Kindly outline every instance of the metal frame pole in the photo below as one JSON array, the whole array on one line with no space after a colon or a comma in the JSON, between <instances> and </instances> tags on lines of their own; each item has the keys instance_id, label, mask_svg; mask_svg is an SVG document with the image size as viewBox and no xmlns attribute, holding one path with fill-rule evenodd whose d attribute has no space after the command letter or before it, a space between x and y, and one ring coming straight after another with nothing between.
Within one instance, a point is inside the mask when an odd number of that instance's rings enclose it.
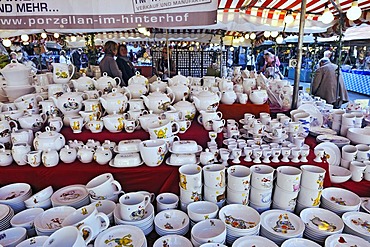
<instances>
[{"instance_id":1,"label":"metal frame pole","mask_svg":"<svg viewBox=\"0 0 370 247\"><path fill-rule=\"evenodd\" d=\"M301 4L300 21L299 27L298 48L297 67L296 67L294 83L293 96L291 109L296 109L298 104L298 96L299 90L300 78L302 63L302 50L303 46L304 30L305 21L306 9L306 0L302 0Z\"/></svg>"},{"instance_id":2,"label":"metal frame pole","mask_svg":"<svg viewBox=\"0 0 370 247\"><path fill-rule=\"evenodd\" d=\"M168 72L167 70L168 74L168 78L172 77L171 76L170 58L169 40L168 39L168 31L166 28L166 42L167 56L167 60Z\"/></svg>"},{"instance_id":3,"label":"metal frame pole","mask_svg":"<svg viewBox=\"0 0 370 247\"><path fill-rule=\"evenodd\" d=\"M338 108L339 107L341 106L336 104L339 104L340 102L340 94L339 96L340 88L340 77L342 61L342 53L343 33L344 15L342 12L340 12L339 17L339 38L338 51L338 55L337 66L338 64L337 71L337 80L336 97L336 101L335 103Z\"/></svg>"}]
</instances>

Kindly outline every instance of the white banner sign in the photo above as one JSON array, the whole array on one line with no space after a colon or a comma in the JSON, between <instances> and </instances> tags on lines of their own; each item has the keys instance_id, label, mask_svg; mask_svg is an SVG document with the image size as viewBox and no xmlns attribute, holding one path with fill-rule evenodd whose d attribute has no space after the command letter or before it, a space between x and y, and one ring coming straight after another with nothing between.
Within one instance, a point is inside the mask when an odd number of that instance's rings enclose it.
<instances>
[{"instance_id":1,"label":"white banner sign","mask_svg":"<svg viewBox=\"0 0 370 247\"><path fill-rule=\"evenodd\" d=\"M164 28L210 25L217 23L217 14L218 0L0 0L0 29L82 29L137 28L138 26Z\"/></svg>"}]
</instances>

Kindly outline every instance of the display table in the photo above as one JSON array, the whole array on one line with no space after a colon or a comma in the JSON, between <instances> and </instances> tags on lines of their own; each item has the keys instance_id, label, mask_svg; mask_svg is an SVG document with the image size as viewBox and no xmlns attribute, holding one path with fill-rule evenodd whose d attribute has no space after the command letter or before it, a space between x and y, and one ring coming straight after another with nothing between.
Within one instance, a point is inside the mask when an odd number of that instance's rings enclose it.
<instances>
[{"instance_id":1,"label":"display table","mask_svg":"<svg viewBox=\"0 0 370 247\"><path fill-rule=\"evenodd\" d=\"M257 118L259 117L259 113L264 112L270 113L270 108L268 104L269 103L267 103L260 105L256 105L248 101L247 104L231 104L233 105L220 104L218 110L222 112L224 120L225 119L226 120L231 118L237 120L244 119L244 113L249 113L254 114Z\"/></svg>"}]
</instances>

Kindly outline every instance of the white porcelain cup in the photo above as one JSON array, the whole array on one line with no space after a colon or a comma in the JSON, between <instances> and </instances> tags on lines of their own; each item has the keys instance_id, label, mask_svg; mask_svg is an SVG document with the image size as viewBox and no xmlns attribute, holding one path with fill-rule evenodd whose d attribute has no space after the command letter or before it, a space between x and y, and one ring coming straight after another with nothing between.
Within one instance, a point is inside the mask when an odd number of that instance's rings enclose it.
<instances>
[{"instance_id":1,"label":"white porcelain cup","mask_svg":"<svg viewBox=\"0 0 370 247\"><path fill-rule=\"evenodd\" d=\"M180 187L180 199L182 203L186 203L186 204L197 201L201 201L203 198L203 194L202 192L203 186L196 188L189 190L191 189L186 190L181 187L181 184Z\"/></svg>"},{"instance_id":2,"label":"white porcelain cup","mask_svg":"<svg viewBox=\"0 0 370 247\"><path fill-rule=\"evenodd\" d=\"M326 171L322 168L317 166L311 165L303 165L300 167L302 171L301 182L301 186L303 186L309 189L314 190L322 190L323 188L324 180Z\"/></svg>"},{"instance_id":3,"label":"white porcelain cup","mask_svg":"<svg viewBox=\"0 0 370 247\"><path fill-rule=\"evenodd\" d=\"M123 122L124 120L125 127L124 127L126 132L129 133L133 133L135 130L139 125L139 121L134 119L124 119Z\"/></svg>"},{"instance_id":4,"label":"white porcelain cup","mask_svg":"<svg viewBox=\"0 0 370 247\"><path fill-rule=\"evenodd\" d=\"M84 239L81 232L74 226L66 226L54 232L43 245L43 247L58 247L63 246L80 247L84 247L92 240L92 236L86 239Z\"/></svg>"},{"instance_id":5,"label":"white porcelain cup","mask_svg":"<svg viewBox=\"0 0 370 247\"><path fill-rule=\"evenodd\" d=\"M145 141L144 141L139 144L139 148L141 156L146 165L152 167L159 166L164 160L165 154L166 154L168 150L167 148L167 144L165 140L147 140Z\"/></svg>"},{"instance_id":6,"label":"white porcelain cup","mask_svg":"<svg viewBox=\"0 0 370 247\"><path fill-rule=\"evenodd\" d=\"M156 196L157 205L156 203L157 213L163 211L163 210L176 209L178 208L179 197L176 194L172 193L162 193Z\"/></svg>"},{"instance_id":7,"label":"white porcelain cup","mask_svg":"<svg viewBox=\"0 0 370 247\"><path fill-rule=\"evenodd\" d=\"M227 203L232 204L237 204L248 205L249 201L249 190L234 190L229 187L227 187Z\"/></svg>"},{"instance_id":8,"label":"white porcelain cup","mask_svg":"<svg viewBox=\"0 0 370 247\"><path fill-rule=\"evenodd\" d=\"M82 131L83 126L86 124L83 117L81 116L72 116L74 117L69 117L70 127L72 129L73 133L81 133Z\"/></svg>"},{"instance_id":9,"label":"white porcelain cup","mask_svg":"<svg viewBox=\"0 0 370 247\"><path fill-rule=\"evenodd\" d=\"M302 172L299 168L288 166L281 166L276 169L277 173L276 184L282 189L293 192L299 191Z\"/></svg>"},{"instance_id":10,"label":"white porcelain cup","mask_svg":"<svg viewBox=\"0 0 370 247\"><path fill-rule=\"evenodd\" d=\"M191 125L191 121L187 120L183 120L179 119L177 122L178 124L180 129L179 132L181 134L185 133L190 127Z\"/></svg>"},{"instance_id":11,"label":"white porcelain cup","mask_svg":"<svg viewBox=\"0 0 370 247\"><path fill-rule=\"evenodd\" d=\"M204 181L204 185L209 187L212 188L224 188L226 184L225 170L226 170L224 166L223 165L215 164L213 165L208 165L203 167Z\"/></svg>"},{"instance_id":12,"label":"white porcelain cup","mask_svg":"<svg viewBox=\"0 0 370 247\"><path fill-rule=\"evenodd\" d=\"M87 183L86 188L87 189L89 193L91 198L97 200L103 200L118 194L122 192L122 187L120 183L118 181L114 180L113 175L110 173L104 173L94 178Z\"/></svg>"},{"instance_id":13,"label":"white porcelain cup","mask_svg":"<svg viewBox=\"0 0 370 247\"><path fill-rule=\"evenodd\" d=\"M148 130L151 139L163 139L171 137L179 132L179 124L168 119L164 119L162 120L157 120L152 122L148 124Z\"/></svg>"},{"instance_id":14,"label":"white porcelain cup","mask_svg":"<svg viewBox=\"0 0 370 247\"><path fill-rule=\"evenodd\" d=\"M190 164L186 164L188 165L182 165L179 169L180 183L180 187L184 189L185 190L190 190L198 188L202 186L202 168L198 165Z\"/></svg>"},{"instance_id":15,"label":"white porcelain cup","mask_svg":"<svg viewBox=\"0 0 370 247\"><path fill-rule=\"evenodd\" d=\"M134 192L130 192L130 193L125 194L119 198L120 208L121 218L124 220L128 221L141 220L145 215L145 209L150 202L150 196L146 195L141 194L143 193Z\"/></svg>"},{"instance_id":16,"label":"white porcelain cup","mask_svg":"<svg viewBox=\"0 0 370 247\"><path fill-rule=\"evenodd\" d=\"M79 231L83 234L84 239L90 238L91 234L94 240L98 234L108 228L110 223L109 219L107 215L103 213L99 213L94 205L88 205L78 209L74 212L66 217L63 221L62 224L63 227L68 226L76 226Z\"/></svg>"},{"instance_id":17,"label":"white porcelain cup","mask_svg":"<svg viewBox=\"0 0 370 247\"><path fill-rule=\"evenodd\" d=\"M298 202L303 205L309 207L315 207L319 205L320 205L320 201L322 192L322 190L312 189L307 188L303 186L301 186L301 189L298 195Z\"/></svg>"},{"instance_id":18,"label":"white porcelain cup","mask_svg":"<svg viewBox=\"0 0 370 247\"><path fill-rule=\"evenodd\" d=\"M356 182L360 182L364 178L364 174L365 170L367 167L367 165L362 162L356 161L352 161L350 164L349 170L352 172L352 176L351 179Z\"/></svg>"},{"instance_id":19,"label":"white porcelain cup","mask_svg":"<svg viewBox=\"0 0 370 247\"><path fill-rule=\"evenodd\" d=\"M277 138L281 138L286 132L285 129L281 128L273 128L272 131L272 135Z\"/></svg>"},{"instance_id":20,"label":"white porcelain cup","mask_svg":"<svg viewBox=\"0 0 370 247\"><path fill-rule=\"evenodd\" d=\"M213 120L212 123L212 127L213 131L218 132L216 133L221 133L223 129L223 128L225 125L225 119L215 119L217 120Z\"/></svg>"},{"instance_id":21,"label":"white porcelain cup","mask_svg":"<svg viewBox=\"0 0 370 247\"><path fill-rule=\"evenodd\" d=\"M40 165L41 163L41 157L42 151L40 150L36 150L38 151L32 151L26 154L26 163L33 167L36 167Z\"/></svg>"},{"instance_id":22,"label":"white porcelain cup","mask_svg":"<svg viewBox=\"0 0 370 247\"><path fill-rule=\"evenodd\" d=\"M355 146L351 145L346 145L342 147L342 158L345 160L352 161L356 159L357 149Z\"/></svg>"},{"instance_id":23,"label":"white porcelain cup","mask_svg":"<svg viewBox=\"0 0 370 247\"><path fill-rule=\"evenodd\" d=\"M275 188L273 198L273 202L274 202L281 207L285 208L294 207L296 204L297 199L299 191L288 191L283 189L277 185Z\"/></svg>"},{"instance_id":24,"label":"white porcelain cup","mask_svg":"<svg viewBox=\"0 0 370 247\"><path fill-rule=\"evenodd\" d=\"M362 161L369 160L370 148L368 145L362 144L358 144L357 146L356 144L357 151L356 160L361 162Z\"/></svg>"},{"instance_id":25,"label":"white porcelain cup","mask_svg":"<svg viewBox=\"0 0 370 247\"><path fill-rule=\"evenodd\" d=\"M262 134L263 130L264 132L265 126L262 122L261 122L255 122L253 128L253 134Z\"/></svg>"},{"instance_id":26,"label":"white porcelain cup","mask_svg":"<svg viewBox=\"0 0 370 247\"><path fill-rule=\"evenodd\" d=\"M206 186L204 186L204 200L217 203L222 201L226 199L225 198L226 187L218 188L213 188Z\"/></svg>"},{"instance_id":27,"label":"white porcelain cup","mask_svg":"<svg viewBox=\"0 0 370 247\"><path fill-rule=\"evenodd\" d=\"M262 206L265 205L270 205L271 203L272 195L272 191L273 191L272 187L269 189L258 189L252 186L251 187L250 192L250 196L249 198L250 202L256 205Z\"/></svg>"},{"instance_id":28,"label":"white porcelain cup","mask_svg":"<svg viewBox=\"0 0 370 247\"><path fill-rule=\"evenodd\" d=\"M13 145L12 150L11 152L14 160L18 165L22 166L27 164L26 161L26 156L31 150L31 146L26 143L17 143Z\"/></svg>"},{"instance_id":29,"label":"white porcelain cup","mask_svg":"<svg viewBox=\"0 0 370 247\"><path fill-rule=\"evenodd\" d=\"M239 165L232 165L234 166L230 166L227 170L227 186L231 189L237 191L248 191L250 187L250 181L251 173L249 168L245 166Z\"/></svg>"},{"instance_id":30,"label":"white porcelain cup","mask_svg":"<svg viewBox=\"0 0 370 247\"><path fill-rule=\"evenodd\" d=\"M354 126L355 122L355 115L354 115L350 113L346 113L342 115L342 125L349 126Z\"/></svg>"},{"instance_id":31,"label":"white porcelain cup","mask_svg":"<svg viewBox=\"0 0 370 247\"><path fill-rule=\"evenodd\" d=\"M251 187L252 185L255 189L264 190L268 190L272 188L273 184L275 169L270 166L261 164L262 165L254 165L250 167L251 175Z\"/></svg>"}]
</instances>

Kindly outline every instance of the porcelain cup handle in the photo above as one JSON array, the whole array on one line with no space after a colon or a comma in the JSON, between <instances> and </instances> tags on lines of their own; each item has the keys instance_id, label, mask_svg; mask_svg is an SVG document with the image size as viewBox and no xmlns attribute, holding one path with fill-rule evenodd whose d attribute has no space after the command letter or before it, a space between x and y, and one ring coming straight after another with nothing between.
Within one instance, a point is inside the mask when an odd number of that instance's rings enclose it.
<instances>
[{"instance_id":1,"label":"porcelain cup handle","mask_svg":"<svg viewBox=\"0 0 370 247\"><path fill-rule=\"evenodd\" d=\"M114 180L110 183L116 186L117 190L117 191L114 192L114 194L118 194L122 192L122 187L120 183L118 181Z\"/></svg>"},{"instance_id":2,"label":"porcelain cup handle","mask_svg":"<svg viewBox=\"0 0 370 247\"><path fill-rule=\"evenodd\" d=\"M93 229L89 226L85 224L83 224L78 227L79 232L81 233L84 240L87 245L93 238L94 234Z\"/></svg>"},{"instance_id":3,"label":"porcelain cup handle","mask_svg":"<svg viewBox=\"0 0 370 247\"><path fill-rule=\"evenodd\" d=\"M101 219L98 219L102 222L105 222L105 225L102 224L100 230L101 231L105 230L109 227L110 223L110 221L107 215L103 213L100 212L96 214L96 217Z\"/></svg>"},{"instance_id":4,"label":"porcelain cup handle","mask_svg":"<svg viewBox=\"0 0 370 247\"><path fill-rule=\"evenodd\" d=\"M178 123L177 122L173 122L172 124L172 128L174 126L176 126L176 130L175 131L174 130L172 134L174 135L178 133L179 133L180 129L180 127Z\"/></svg>"}]
</instances>

